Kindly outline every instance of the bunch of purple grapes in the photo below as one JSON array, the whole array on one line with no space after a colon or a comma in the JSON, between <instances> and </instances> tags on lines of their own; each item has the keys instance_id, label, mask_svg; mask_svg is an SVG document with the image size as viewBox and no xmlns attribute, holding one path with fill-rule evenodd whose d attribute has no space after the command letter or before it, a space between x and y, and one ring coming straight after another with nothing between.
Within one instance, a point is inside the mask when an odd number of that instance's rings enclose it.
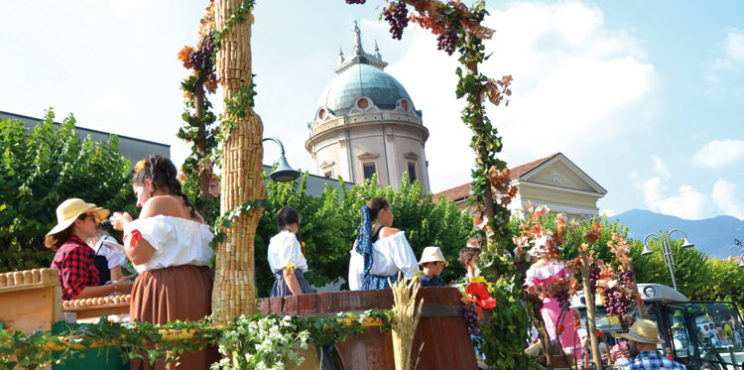
<instances>
[{"instance_id":1,"label":"bunch of purple grapes","mask_svg":"<svg viewBox=\"0 0 744 370\"><path fill-rule=\"evenodd\" d=\"M472 335L476 336L480 335L479 322L477 313L474 304L470 303L469 305L466 305L463 311L463 316L466 322L468 333Z\"/></svg>"},{"instance_id":2,"label":"bunch of purple grapes","mask_svg":"<svg viewBox=\"0 0 744 370\"><path fill-rule=\"evenodd\" d=\"M443 50L450 55L454 53L458 39L458 37L455 31L452 27L447 27L443 33L439 35L437 39L438 43L438 50Z\"/></svg>"},{"instance_id":3,"label":"bunch of purple grapes","mask_svg":"<svg viewBox=\"0 0 744 370\"><path fill-rule=\"evenodd\" d=\"M553 294L553 298L557 300L558 301L561 308L568 308L570 305L570 300L569 302L570 297L568 293L568 291L564 290Z\"/></svg>"},{"instance_id":4,"label":"bunch of purple grapes","mask_svg":"<svg viewBox=\"0 0 744 370\"><path fill-rule=\"evenodd\" d=\"M589 283L590 289L594 294L596 291L596 284L600 277L601 270L599 267L595 267L589 270Z\"/></svg>"},{"instance_id":5,"label":"bunch of purple grapes","mask_svg":"<svg viewBox=\"0 0 744 370\"><path fill-rule=\"evenodd\" d=\"M192 52L190 62L195 70L207 71L210 79L215 78L214 73L214 67L212 59L212 53L214 49L214 30L211 30L205 39L200 44L200 48Z\"/></svg>"},{"instance_id":6,"label":"bunch of purple grapes","mask_svg":"<svg viewBox=\"0 0 744 370\"><path fill-rule=\"evenodd\" d=\"M365 0L346 0L346 3L349 4L363 4L367 1Z\"/></svg>"},{"instance_id":7,"label":"bunch of purple grapes","mask_svg":"<svg viewBox=\"0 0 744 370\"><path fill-rule=\"evenodd\" d=\"M402 40L403 29L408 25L408 10L405 3L392 1L390 5L383 10L383 14L385 19L390 25L389 31L391 32L393 40L394 39Z\"/></svg>"},{"instance_id":8,"label":"bunch of purple grapes","mask_svg":"<svg viewBox=\"0 0 744 370\"><path fill-rule=\"evenodd\" d=\"M630 309L631 304L631 300L616 287L610 289L606 289L602 292L604 300L604 304L606 309L608 313L619 316L621 318L627 315Z\"/></svg>"},{"instance_id":9,"label":"bunch of purple grapes","mask_svg":"<svg viewBox=\"0 0 744 370\"><path fill-rule=\"evenodd\" d=\"M622 272L620 279L621 284L627 288L632 288L635 284L635 272L632 270L627 270Z\"/></svg>"}]
</instances>

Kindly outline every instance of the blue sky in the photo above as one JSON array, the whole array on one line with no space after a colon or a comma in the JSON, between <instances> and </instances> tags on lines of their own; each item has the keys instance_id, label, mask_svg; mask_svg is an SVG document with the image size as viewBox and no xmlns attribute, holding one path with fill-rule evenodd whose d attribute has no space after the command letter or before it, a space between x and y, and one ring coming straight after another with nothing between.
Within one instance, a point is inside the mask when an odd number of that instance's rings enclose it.
<instances>
[{"instance_id":1,"label":"blue sky","mask_svg":"<svg viewBox=\"0 0 744 370\"><path fill-rule=\"evenodd\" d=\"M487 24L498 31L486 47L495 54L482 68L494 78L506 74L514 75L514 95L509 106L490 109L490 117L504 137L503 159L513 166L561 151L609 191L598 205L610 215L637 208L698 220L726 213L744 220L744 21L744 2L737 1L490 2ZM181 162L189 148L175 137L184 103L179 85L186 72L175 57L182 46L195 43L198 22L207 3L202 1L38 1L1 1L0 46L0 110L38 117L49 107L54 107L59 118L73 112L81 126L171 144L173 160ZM469 146L469 133L458 119L463 103L454 97L456 59L436 50L435 38L411 25L400 41L390 39L385 22L378 22L377 0L368 0L365 6L351 6L342 1L258 1L253 32L253 71L258 75L256 109L265 124L265 136L277 136L284 142L291 165L311 169L311 156L305 151L306 123L312 119L321 90L333 77L339 46L349 55L352 44L352 21L359 20L365 49L371 51L376 39L390 72L406 87L431 134L426 147L432 191L438 191L467 182L474 157ZM278 149L266 146L265 163L278 156ZM211 99L220 111L221 91Z\"/></svg>"}]
</instances>

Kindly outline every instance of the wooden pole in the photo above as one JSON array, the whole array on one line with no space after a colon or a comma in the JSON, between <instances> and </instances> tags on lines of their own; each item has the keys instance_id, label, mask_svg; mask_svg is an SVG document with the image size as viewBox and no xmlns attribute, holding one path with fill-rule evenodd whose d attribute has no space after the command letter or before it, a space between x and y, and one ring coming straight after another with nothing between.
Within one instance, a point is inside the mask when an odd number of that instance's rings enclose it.
<instances>
[{"instance_id":1,"label":"wooden pole","mask_svg":"<svg viewBox=\"0 0 744 370\"><path fill-rule=\"evenodd\" d=\"M602 369L601 355L600 355L599 351L595 315L595 301L594 294L590 288L588 265L589 261L585 251L580 251L579 254L582 260L581 269L583 283L583 287L587 311L587 329L590 340L592 355L594 361L597 369Z\"/></svg>"},{"instance_id":2,"label":"wooden pole","mask_svg":"<svg viewBox=\"0 0 744 370\"><path fill-rule=\"evenodd\" d=\"M255 298L254 265L254 242L257 225L261 214L261 208L254 208L238 217L226 231L226 239L216 247L215 279L212 297L213 317L216 323L222 323L237 315L254 313L256 309ZM223 144L223 179L221 187L221 213L223 214L249 201L264 199L264 185L261 178L261 165L263 154L262 141L262 123L259 116L249 107L245 116L231 115L226 109L225 113L236 125ZM219 83L223 88L223 96L226 100L244 89L251 89L251 51L250 46L251 26L250 21L235 22L225 30L225 24L241 1L237 0L215 0L216 18L216 30L223 30L220 47L217 55L216 68Z\"/></svg>"}]
</instances>

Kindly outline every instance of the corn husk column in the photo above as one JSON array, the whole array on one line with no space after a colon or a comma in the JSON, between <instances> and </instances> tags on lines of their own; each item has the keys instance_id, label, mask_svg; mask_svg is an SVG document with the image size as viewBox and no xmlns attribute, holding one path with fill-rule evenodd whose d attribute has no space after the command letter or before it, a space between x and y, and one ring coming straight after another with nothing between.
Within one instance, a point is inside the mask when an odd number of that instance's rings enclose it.
<instances>
[{"instance_id":1,"label":"corn husk column","mask_svg":"<svg viewBox=\"0 0 744 370\"><path fill-rule=\"evenodd\" d=\"M219 323L241 314L255 313L254 255L254 241L256 229L261 214L260 208L250 210L235 220L226 232L226 239L216 247L215 279L212 297L212 309L215 322ZM221 214L231 210L249 201L264 199L264 186L261 179L261 163L263 155L262 141L262 123L259 117L251 108L244 117L234 116L228 117L235 122L235 127L223 144L223 175L221 187ZM249 21L234 22L223 34L220 48L217 55L216 68L219 83L223 88L223 95L226 100L239 91L241 87L251 87L251 53L250 46L251 26ZM216 29L222 30L232 11L237 8L240 1L234 0L215 0L216 18Z\"/></svg>"},{"instance_id":2,"label":"corn husk column","mask_svg":"<svg viewBox=\"0 0 744 370\"><path fill-rule=\"evenodd\" d=\"M415 365L412 367L411 357L414 337L420 318L423 299L416 306L416 297L420 287L419 279L414 279L409 285L406 279L400 277L391 287L394 296L392 337L395 365L396 370L411 370L417 368L421 347L416 353L416 358Z\"/></svg>"}]
</instances>

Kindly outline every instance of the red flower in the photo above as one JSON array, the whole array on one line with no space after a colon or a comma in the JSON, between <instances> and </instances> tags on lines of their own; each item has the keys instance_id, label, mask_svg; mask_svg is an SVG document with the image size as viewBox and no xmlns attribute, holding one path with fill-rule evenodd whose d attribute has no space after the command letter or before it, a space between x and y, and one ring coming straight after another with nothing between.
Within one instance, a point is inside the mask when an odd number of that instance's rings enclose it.
<instances>
[{"instance_id":1,"label":"red flower","mask_svg":"<svg viewBox=\"0 0 744 370\"><path fill-rule=\"evenodd\" d=\"M477 282L472 282L467 285L466 289L466 293L474 297L474 302L482 308L487 309L491 309L495 307L497 303L497 300L489 295L487 286L485 284Z\"/></svg>"}]
</instances>

